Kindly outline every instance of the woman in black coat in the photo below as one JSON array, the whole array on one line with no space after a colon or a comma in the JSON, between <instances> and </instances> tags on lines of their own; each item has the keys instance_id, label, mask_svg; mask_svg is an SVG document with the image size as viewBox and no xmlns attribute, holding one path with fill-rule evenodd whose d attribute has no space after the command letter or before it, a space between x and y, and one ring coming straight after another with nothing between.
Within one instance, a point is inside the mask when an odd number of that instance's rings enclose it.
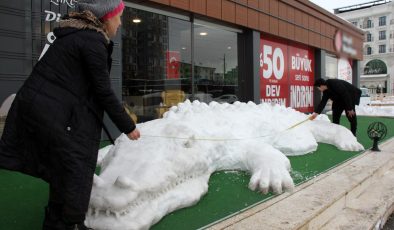
<instances>
[{"instance_id":1,"label":"woman in black coat","mask_svg":"<svg viewBox=\"0 0 394 230\"><path fill-rule=\"evenodd\" d=\"M139 138L140 134L133 122L127 114L111 88L109 74L112 60L111 56L113 45L109 38L114 37L121 22L120 18L124 8L122 0L78 0L77 12L71 13L60 22L60 27L54 30L56 40L43 57L35 66L30 76L18 92L8 115L0 145L0 168L18 171L43 179L49 183L50 187L49 201L47 206L43 229L86 229L83 223L89 202L101 134L104 110L121 132L125 133L130 139L135 140Z\"/></svg>"}]
</instances>

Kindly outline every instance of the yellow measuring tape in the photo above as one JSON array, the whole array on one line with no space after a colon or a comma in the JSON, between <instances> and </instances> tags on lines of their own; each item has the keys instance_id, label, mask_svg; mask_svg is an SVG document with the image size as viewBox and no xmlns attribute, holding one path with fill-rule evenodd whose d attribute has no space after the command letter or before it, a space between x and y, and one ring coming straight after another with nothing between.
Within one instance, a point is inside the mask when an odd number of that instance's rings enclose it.
<instances>
[{"instance_id":1,"label":"yellow measuring tape","mask_svg":"<svg viewBox=\"0 0 394 230\"><path fill-rule=\"evenodd\" d=\"M141 137L145 137L160 138L174 139L189 140L193 140L210 141L239 141L248 139L252 139L250 138L203 138L185 137L168 136L152 135L141 135Z\"/></svg>"},{"instance_id":2,"label":"yellow measuring tape","mask_svg":"<svg viewBox=\"0 0 394 230\"><path fill-rule=\"evenodd\" d=\"M169 136L151 135L141 135L141 137L160 138L172 139L189 140L209 141L238 141L254 139L262 138L274 135L272 134L267 135L254 137L242 138L206 138L186 137ZM300 125L309 120L310 120L311 116L310 116L304 120L299 122L284 130L280 132L279 133L289 130L294 128ZM279 134L277 133L275 133L275 134Z\"/></svg>"},{"instance_id":3,"label":"yellow measuring tape","mask_svg":"<svg viewBox=\"0 0 394 230\"><path fill-rule=\"evenodd\" d=\"M310 116L304 120L299 122L288 128L285 130L289 130L297 126L298 126L303 123L311 119L312 115Z\"/></svg>"}]
</instances>

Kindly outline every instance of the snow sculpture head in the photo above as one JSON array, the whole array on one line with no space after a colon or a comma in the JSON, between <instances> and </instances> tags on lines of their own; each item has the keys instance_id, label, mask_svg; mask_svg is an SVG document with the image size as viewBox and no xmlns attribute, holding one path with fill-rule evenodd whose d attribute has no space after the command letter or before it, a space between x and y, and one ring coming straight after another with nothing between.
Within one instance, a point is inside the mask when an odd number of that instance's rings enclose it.
<instances>
[{"instance_id":1,"label":"snow sculpture head","mask_svg":"<svg viewBox=\"0 0 394 230\"><path fill-rule=\"evenodd\" d=\"M209 105L204 103L187 101L169 109L164 118L138 125L143 137L138 141L129 141L125 135L120 136L101 162L102 170L101 174L95 178L87 220L87 224L95 229L127 230L132 229L147 229L168 213L180 208L195 204L208 189L208 181L211 174L218 170L234 169L249 171L252 176L248 187L253 190L259 190L265 193L271 190L277 193L292 189L294 185L289 173L290 164L285 154L290 155L304 154L316 150L318 141L333 144L345 150L359 150L364 149L346 128L330 123L328 119L308 122L289 130L286 129L300 121L305 120L307 116L292 109L276 105L247 103L221 104L212 101Z\"/></svg>"}]
</instances>

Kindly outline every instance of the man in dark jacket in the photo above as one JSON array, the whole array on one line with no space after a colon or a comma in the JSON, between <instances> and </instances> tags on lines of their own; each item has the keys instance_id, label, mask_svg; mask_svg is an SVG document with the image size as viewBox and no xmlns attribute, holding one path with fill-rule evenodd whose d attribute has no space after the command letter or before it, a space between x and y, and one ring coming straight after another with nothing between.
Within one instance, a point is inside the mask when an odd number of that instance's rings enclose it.
<instances>
[{"instance_id":1,"label":"man in dark jacket","mask_svg":"<svg viewBox=\"0 0 394 230\"><path fill-rule=\"evenodd\" d=\"M109 72L112 60L111 56L113 44L108 38L115 36L117 30L120 25L120 18L124 8L124 3L120 0L78 0L77 12L71 13L60 22L60 27L55 29L56 40L43 57L34 68L30 76L18 92L8 115L0 144L0 168L17 171L41 178L49 183L50 191L43 229L88 229L83 224L89 202L101 134L103 114L105 110L120 131L126 134L130 139L135 140L139 138L140 134L134 123L127 114L111 88L109 76Z\"/></svg>"},{"instance_id":2,"label":"man in dark jacket","mask_svg":"<svg viewBox=\"0 0 394 230\"><path fill-rule=\"evenodd\" d=\"M316 116L322 112L329 98L333 101L332 108L332 115L333 123L338 124L340 123L340 118L343 111L345 111L346 116L350 123L351 127L351 131L356 137L357 123L357 119L355 109L355 105L359 105L361 94L361 90L346 81L338 79L331 79L325 80L320 78L316 80L314 85L323 93L322 99L311 118L313 120Z\"/></svg>"}]
</instances>

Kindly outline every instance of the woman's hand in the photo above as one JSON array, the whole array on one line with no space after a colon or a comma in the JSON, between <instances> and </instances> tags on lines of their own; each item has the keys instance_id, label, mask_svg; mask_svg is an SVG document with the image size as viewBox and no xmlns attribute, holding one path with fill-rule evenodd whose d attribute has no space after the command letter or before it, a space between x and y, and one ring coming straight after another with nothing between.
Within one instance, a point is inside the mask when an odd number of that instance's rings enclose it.
<instances>
[{"instance_id":1,"label":"woman's hand","mask_svg":"<svg viewBox=\"0 0 394 230\"><path fill-rule=\"evenodd\" d=\"M137 128L135 129L131 132L127 134L128 138L131 140L138 140L140 137L140 133L138 129Z\"/></svg>"},{"instance_id":2,"label":"woman's hand","mask_svg":"<svg viewBox=\"0 0 394 230\"><path fill-rule=\"evenodd\" d=\"M317 113L313 113L309 118L310 120L314 120L319 114Z\"/></svg>"}]
</instances>

